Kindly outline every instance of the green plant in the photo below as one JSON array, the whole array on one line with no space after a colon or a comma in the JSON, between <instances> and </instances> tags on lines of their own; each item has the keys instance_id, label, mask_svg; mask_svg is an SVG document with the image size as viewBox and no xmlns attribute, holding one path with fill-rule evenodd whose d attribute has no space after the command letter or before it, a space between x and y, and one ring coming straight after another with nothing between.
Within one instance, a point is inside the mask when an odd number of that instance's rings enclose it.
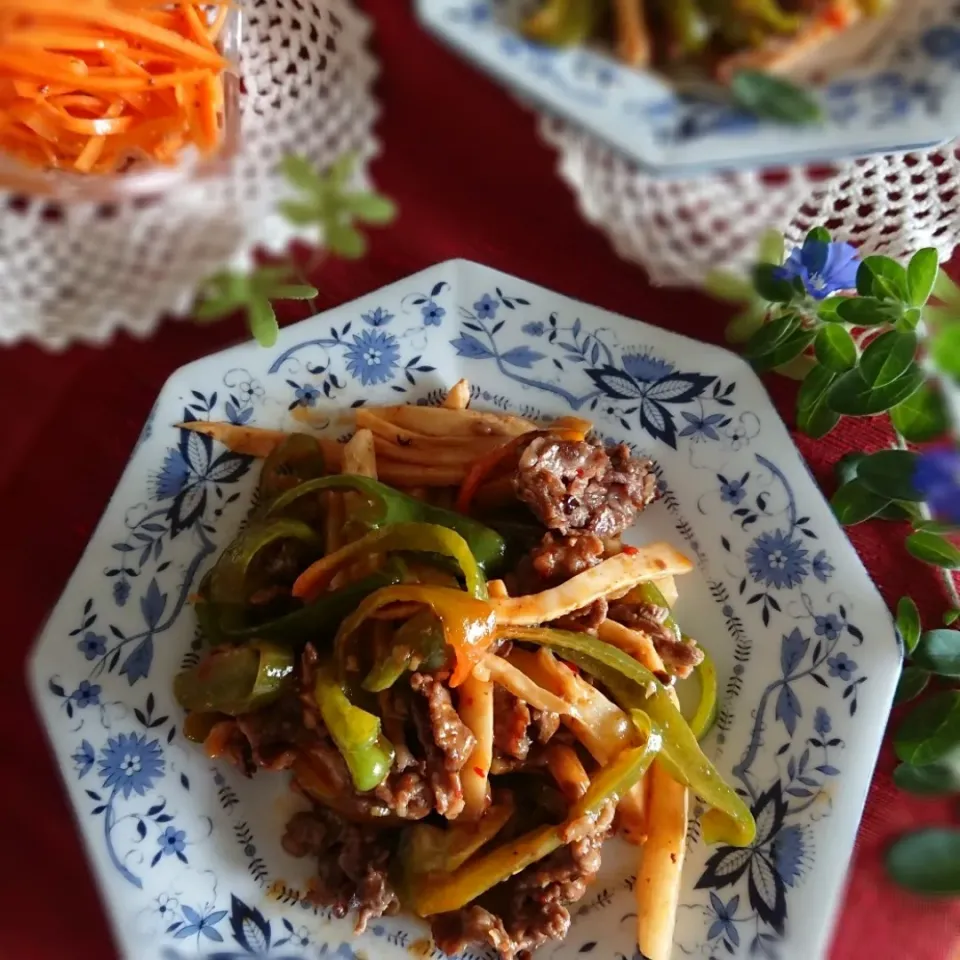
<instances>
[{"instance_id":1,"label":"green plant","mask_svg":"<svg viewBox=\"0 0 960 960\"><path fill-rule=\"evenodd\" d=\"M951 628L960 616L960 600L952 571L960 569L960 451L957 446L960 411L960 289L940 268L935 249L919 250L906 265L884 256L860 257L851 245L833 241L826 229L816 228L787 257L782 234L766 234L749 280L718 272L707 279L709 292L742 308L726 332L758 371L777 371L798 378L797 426L814 439L828 435L846 418L888 416L895 439L893 449L847 455L835 466L839 485L830 503L840 522L848 526L876 519L908 523L905 549L915 558L940 570L951 603L941 628L924 631L915 601L902 597L895 617L908 659L897 692L897 703L906 703L933 688L904 718L893 739L900 763L894 778L901 788L926 795L960 794L960 630ZM890 849L887 862L891 875L903 885L923 893L960 894L960 829L952 828L907 834Z\"/></svg>"},{"instance_id":2,"label":"green plant","mask_svg":"<svg viewBox=\"0 0 960 960\"><path fill-rule=\"evenodd\" d=\"M317 244L329 253L347 259L358 259L367 252L367 240L356 224L385 225L396 217L396 208L392 201L376 193L351 189L356 159L353 155L344 155L325 172L319 172L303 157L289 155L281 163L281 172L297 196L279 203L279 211L292 225L315 228ZM194 317L200 321L216 320L241 312L245 314L251 335L263 346L272 346L276 341L279 329L273 300L315 300L318 290L306 281L304 273L291 258L246 272L227 270L217 273L206 282L198 299Z\"/></svg>"}]
</instances>

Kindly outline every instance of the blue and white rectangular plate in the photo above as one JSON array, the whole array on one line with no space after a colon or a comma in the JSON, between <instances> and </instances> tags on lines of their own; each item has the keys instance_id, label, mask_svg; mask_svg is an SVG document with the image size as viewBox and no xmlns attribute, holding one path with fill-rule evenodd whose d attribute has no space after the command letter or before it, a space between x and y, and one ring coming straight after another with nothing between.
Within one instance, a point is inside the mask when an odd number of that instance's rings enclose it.
<instances>
[{"instance_id":1,"label":"blue and white rectangular plate","mask_svg":"<svg viewBox=\"0 0 960 960\"><path fill-rule=\"evenodd\" d=\"M436 403L461 376L473 383L473 405L550 418L575 411L593 419L600 432L652 456L662 468L663 498L641 516L631 540L668 540L696 560L696 570L680 582L679 620L714 654L723 698L718 724L704 747L752 806L760 831L751 849L707 848L692 825L674 954L815 960L824 953L899 671L901 654L891 617L808 472L760 382L744 362L729 352L591 307L474 263L453 260L283 331L275 349L243 345L184 366L166 384L107 511L37 645L29 671L33 688L123 955L131 960L237 960L251 956L301 960L325 957L408 960L410 947L430 956L426 927L408 916L377 920L363 937L354 937L351 925L301 901L310 865L286 856L278 841L297 803L282 774L261 773L249 781L184 740L170 682L186 656L200 644L188 597L245 516L257 473L252 461L174 423L204 418L269 427L291 426L298 407L336 423L339 411L367 402ZM604 849L604 871L576 910L570 937L545 957L635 960L634 849L612 840Z\"/></svg>"},{"instance_id":2,"label":"blue and white rectangular plate","mask_svg":"<svg viewBox=\"0 0 960 960\"><path fill-rule=\"evenodd\" d=\"M831 80L816 88L827 120L819 125L796 127L758 118L725 103L678 94L662 76L622 66L613 57L591 49L554 50L525 41L517 31L520 14L531 7L531 0L416 0L420 19L430 30L517 92L617 148L652 174L671 177L699 175L713 170L793 164L913 150L945 142L960 133L960 5L950 0L899 0L895 14L876 24L868 22L854 26L806 65L808 75L826 74Z\"/></svg>"}]
</instances>

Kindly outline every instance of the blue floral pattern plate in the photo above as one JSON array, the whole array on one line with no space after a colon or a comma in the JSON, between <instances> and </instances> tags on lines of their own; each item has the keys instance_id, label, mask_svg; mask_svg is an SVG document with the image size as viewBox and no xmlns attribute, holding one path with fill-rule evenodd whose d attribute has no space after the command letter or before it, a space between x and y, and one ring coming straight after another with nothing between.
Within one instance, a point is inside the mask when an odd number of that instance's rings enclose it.
<instances>
[{"instance_id":1,"label":"blue floral pattern plate","mask_svg":"<svg viewBox=\"0 0 960 960\"><path fill-rule=\"evenodd\" d=\"M579 125L629 156L651 173L666 176L691 176L716 170L821 161L929 147L953 138L960 130L960 7L949 0L911 0L881 25L857 26L824 57L831 80L817 91L827 120L818 126L796 127L759 119L716 98L706 99L678 93L660 76L623 67L615 59L592 49L554 50L526 42L515 29L520 15L532 5L528 0L416 0L423 24L493 75L552 112Z\"/></svg>"},{"instance_id":2,"label":"blue floral pattern plate","mask_svg":"<svg viewBox=\"0 0 960 960\"><path fill-rule=\"evenodd\" d=\"M246 779L184 740L170 681L183 664L195 663L200 643L189 599L200 578L245 517L257 476L254 463L175 423L195 419L291 428L304 413L344 440L351 410L365 403L437 403L458 377L470 378L475 406L515 411L533 418L577 412L592 419L606 438L626 441L658 462L663 496L639 520L633 540L667 539L696 560L696 570L681 582L678 618L717 660L723 707L705 748L753 808L759 832L751 848L707 847L692 822L675 954L813 960L823 954L899 671L901 653L892 619L796 450L755 374L734 354L591 307L479 265L454 260L282 331L275 349L243 345L189 364L167 382L102 521L38 643L29 669L32 684L124 957L140 960L241 960L250 956L293 959L430 956L426 926L406 916L376 920L364 936L303 900L311 865L285 855L279 842L285 821L300 803L281 774ZM543 951L546 957L635 960L634 849L612 840L605 849L602 874L579 905L568 941Z\"/></svg>"}]
</instances>

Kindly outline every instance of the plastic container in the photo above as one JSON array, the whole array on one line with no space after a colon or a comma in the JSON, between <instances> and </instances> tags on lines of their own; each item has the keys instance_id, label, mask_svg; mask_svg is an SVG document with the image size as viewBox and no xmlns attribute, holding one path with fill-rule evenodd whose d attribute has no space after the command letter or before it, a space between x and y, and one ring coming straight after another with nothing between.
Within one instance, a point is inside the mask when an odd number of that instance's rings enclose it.
<instances>
[{"instance_id":1,"label":"plastic container","mask_svg":"<svg viewBox=\"0 0 960 960\"><path fill-rule=\"evenodd\" d=\"M227 171L239 150L241 141L239 61L243 26L241 9L237 6L229 10L218 40L219 50L233 65L224 75L224 106L222 135L218 150L213 155L203 156L192 146L185 149L174 165L167 165L138 160L121 174L85 174L60 170L45 170L26 165L15 159L0 153L0 189L9 193L47 197L54 201L112 203L132 198L162 194L172 189L200 183L207 178L220 175Z\"/></svg>"}]
</instances>

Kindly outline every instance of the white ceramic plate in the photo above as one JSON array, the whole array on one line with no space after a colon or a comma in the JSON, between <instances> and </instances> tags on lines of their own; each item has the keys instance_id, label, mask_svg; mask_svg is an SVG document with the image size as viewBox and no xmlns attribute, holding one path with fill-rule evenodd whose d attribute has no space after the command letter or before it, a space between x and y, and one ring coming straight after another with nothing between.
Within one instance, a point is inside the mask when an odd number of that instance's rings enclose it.
<instances>
[{"instance_id":1,"label":"white ceramic plate","mask_svg":"<svg viewBox=\"0 0 960 960\"><path fill-rule=\"evenodd\" d=\"M642 165L648 173L669 177L698 175L714 170L833 160L876 153L893 153L932 146L953 138L960 130L960 14L956 3L943 0L902 0L896 15L881 23L858 26L809 64L811 74L824 65L832 80L817 89L827 120L815 126L795 127L758 119L724 103L678 95L661 76L624 67L606 53L583 49L553 50L526 42L515 29L522 10L531 8L531 0L416 0L423 24L494 76L552 112L579 125Z\"/></svg>"},{"instance_id":2,"label":"white ceramic plate","mask_svg":"<svg viewBox=\"0 0 960 960\"><path fill-rule=\"evenodd\" d=\"M675 954L813 960L824 953L902 657L891 618L813 481L756 376L742 360L723 350L596 309L479 265L454 260L283 331L275 350L243 345L190 364L169 379L93 539L36 647L29 675L122 951L131 960L264 956L300 960L323 956L405 958L427 929L407 916L378 920L362 938L353 938L351 924L300 902L310 864L289 858L278 845L285 820L297 802L280 774L245 780L231 767L210 762L178 732L183 715L171 696L171 678L199 643L188 599L199 578L242 523L257 472L250 461L172 425L184 419L224 419L270 427L286 425L297 406L329 414L366 402L436 402L461 375L474 383L474 405L550 417L575 411L593 418L605 436L628 441L660 462L665 493L632 532L635 542L665 537L697 560L697 570L680 583L679 619L717 659L723 702L719 721L705 748L753 806L760 832L750 849L707 848L692 827ZM544 956L634 958L633 849L610 842L600 878L577 907L569 940Z\"/></svg>"}]
</instances>

